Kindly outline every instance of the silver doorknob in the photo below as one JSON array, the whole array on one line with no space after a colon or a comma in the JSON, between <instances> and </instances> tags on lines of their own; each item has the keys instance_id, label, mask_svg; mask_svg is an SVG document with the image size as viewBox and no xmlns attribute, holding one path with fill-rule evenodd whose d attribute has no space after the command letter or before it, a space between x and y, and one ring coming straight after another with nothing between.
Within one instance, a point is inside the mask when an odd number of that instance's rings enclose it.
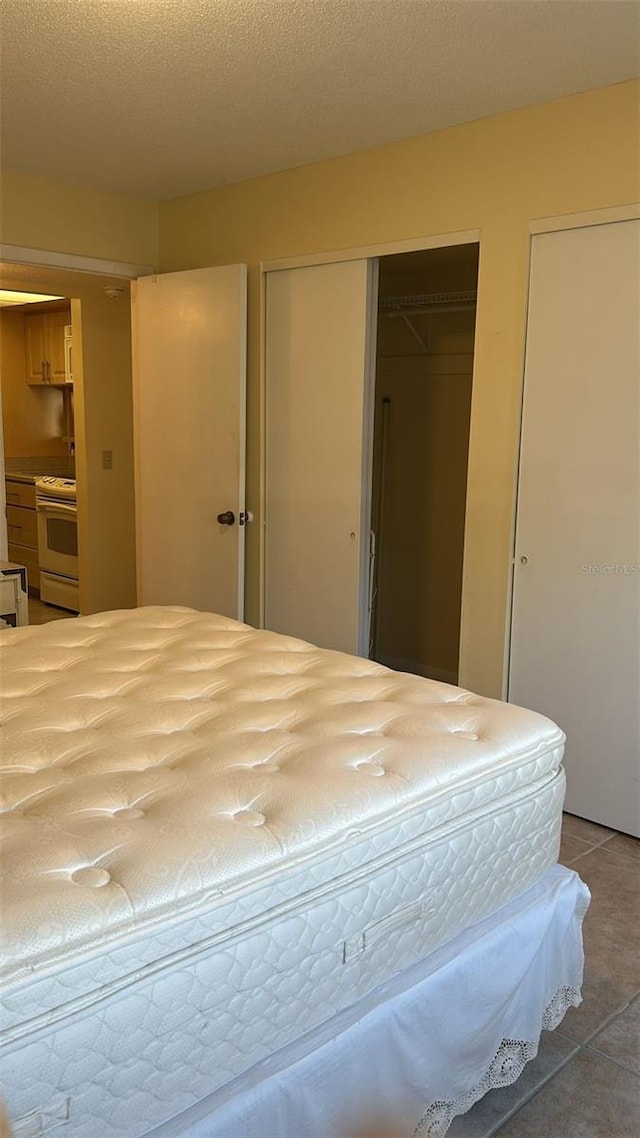
<instances>
[{"instance_id":1,"label":"silver doorknob","mask_svg":"<svg viewBox=\"0 0 640 1138\"><path fill-rule=\"evenodd\" d=\"M232 510L228 510L217 515L217 522L221 525L232 526L235 522L235 516Z\"/></svg>"}]
</instances>

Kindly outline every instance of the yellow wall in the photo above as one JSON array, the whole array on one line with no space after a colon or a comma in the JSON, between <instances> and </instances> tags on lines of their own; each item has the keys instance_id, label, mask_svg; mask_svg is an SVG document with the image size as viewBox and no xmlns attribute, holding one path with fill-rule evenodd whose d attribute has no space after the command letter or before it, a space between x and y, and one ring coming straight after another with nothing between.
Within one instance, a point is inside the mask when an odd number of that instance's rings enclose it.
<instances>
[{"instance_id":1,"label":"yellow wall","mask_svg":"<svg viewBox=\"0 0 640 1138\"><path fill-rule=\"evenodd\" d=\"M0 368L5 456L9 458L39 456L68 456L65 439L65 420L62 389L27 385L26 373L24 313L5 310L0 314Z\"/></svg>"},{"instance_id":2,"label":"yellow wall","mask_svg":"<svg viewBox=\"0 0 640 1138\"><path fill-rule=\"evenodd\" d=\"M639 195L639 83L633 81L482 120L344 157L159 204L160 268L165 271L245 260L250 265L250 312L248 438L249 507L257 511L260 461L259 384L259 261L268 259L480 228L481 246L465 553L460 682L490 695L502 692L525 327L530 219L604 207L636 200ZM248 533L248 619L256 620L258 588L258 527Z\"/></svg>"},{"instance_id":3,"label":"yellow wall","mask_svg":"<svg viewBox=\"0 0 640 1138\"><path fill-rule=\"evenodd\" d=\"M128 289L122 297L110 299L98 288L89 286L84 290L77 290L72 305L75 356L74 371L76 437L76 467L79 519L80 601L82 613L136 606L136 588L130 300ZM112 451L112 469L103 469L102 455L104 450Z\"/></svg>"},{"instance_id":4,"label":"yellow wall","mask_svg":"<svg viewBox=\"0 0 640 1138\"><path fill-rule=\"evenodd\" d=\"M6 244L156 267L157 262L157 203L149 200L68 185L5 170L0 180L0 240Z\"/></svg>"}]
</instances>

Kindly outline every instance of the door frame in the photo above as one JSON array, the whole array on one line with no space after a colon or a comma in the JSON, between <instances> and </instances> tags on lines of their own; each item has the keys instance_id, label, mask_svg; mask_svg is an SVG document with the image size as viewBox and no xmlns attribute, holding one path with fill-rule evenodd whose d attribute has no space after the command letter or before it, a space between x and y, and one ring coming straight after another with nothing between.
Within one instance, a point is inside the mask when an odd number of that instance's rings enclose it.
<instances>
[{"instance_id":1,"label":"door frame","mask_svg":"<svg viewBox=\"0 0 640 1138\"><path fill-rule=\"evenodd\" d=\"M81 255L54 252L40 249L0 243L0 262L27 265L34 268L51 268L67 271L82 272L92 275L134 279L140 276L150 275L157 271L153 266L98 259Z\"/></svg>"},{"instance_id":2,"label":"door frame","mask_svg":"<svg viewBox=\"0 0 640 1138\"><path fill-rule=\"evenodd\" d=\"M64 252L59 252L4 243L0 243L0 264L25 266L36 279L40 270L45 270L49 273L74 274L100 278L109 283L115 280L129 282L139 277L151 275L157 270L152 266L108 260ZM87 503L81 490L78 513L79 549L79 570L81 582L89 579L87 568L88 563L84 537L87 513ZM76 463L81 469L87 460L85 443L85 432L83 412L79 418L80 427L76 426ZM70 299L72 310L72 322L81 325L81 303L68 288L68 282L64 282L60 289ZM81 412L84 397L82 368L80 365L78 389L80 393L77 411ZM4 447L0 459L2 482L4 488L5 466ZM87 587L81 584L80 589L82 604L86 602Z\"/></svg>"},{"instance_id":3,"label":"door frame","mask_svg":"<svg viewBox=\"0 0 640 1138\"><path fill-rule=\"evenodd\" d=\"M563 215L543 217L531 220L529 228L531 235L570 229L587 227L621 221L640 219L640 202L632 202L617 206Z\"/></svg>"},{"instance_id":4,"label":"door frame","mask_svg":"<svg viewBox=\"0 0 640 1138\"><path fill-rule=\"evenodd\" d=\"M260 341L259 374L260 438L259 488L260 525L259 532L259 602L258 627L265 628L266 586L266 429L266 377L267 373L266 318L266 288L267 274L276 271L354 260L378 260L382 257L465 244L481 244L481 229L472 229L424 236L343 249L304 254L260 262ZM362 409L366 421L372 424L375 395L375 384L369 384L368 397L370 406ZM361 581L361 605L366 604L365 590ZM364 487L364 480L368 473L363 469L363 495L371 492ZM462 604L462 619L464 611Z\"/></svg>"}]
</instances>

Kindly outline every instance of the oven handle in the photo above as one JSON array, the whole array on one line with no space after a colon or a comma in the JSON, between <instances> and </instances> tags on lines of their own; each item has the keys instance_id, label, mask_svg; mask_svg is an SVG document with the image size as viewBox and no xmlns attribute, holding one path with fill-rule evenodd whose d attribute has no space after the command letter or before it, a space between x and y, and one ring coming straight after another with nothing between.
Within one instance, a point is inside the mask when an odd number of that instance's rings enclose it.
<instances>
[{"instance_id":1,"label":"oven handle","mask_svg":"<svg viewBox=\"0 0 640 1138\"><path fill-rule=\"evenodd\" d=\"M36 509L40 512L59 512L77 515L77 505L72 505L65 503L61 503L49 500L36 499Z\"/></svg>"}]
</instances>

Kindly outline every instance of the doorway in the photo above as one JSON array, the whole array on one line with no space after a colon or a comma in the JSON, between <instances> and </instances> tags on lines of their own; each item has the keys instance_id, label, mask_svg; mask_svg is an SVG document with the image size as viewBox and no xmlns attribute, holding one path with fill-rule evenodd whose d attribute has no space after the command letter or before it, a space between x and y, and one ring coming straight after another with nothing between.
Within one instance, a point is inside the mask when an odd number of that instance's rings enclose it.
<instances>
[{"instance_id":1,"label":"doorway","mask_svg":"<svg viewBox=\"0 0 640 1138\"><path fill-rule=\"evenodd\" d=\"M22 472L33 477L27 485L27 500L15 505L25 511L14 520L25 528L10 530L5 547L16 563L28 565L32 587L42 587L42 580L33 476L54 475L76 482L79 609L84 613L135 605L135 550L131 394L131 332L129 279L85 271L6 262L0 264L0 286L5 290L57 296L55 303L5 307L3 321L28 322L29 313L40 310L53 321L59 305L60 326L49 351L38 349L40 325L33 319L33 335L20 328L11 340L3 337L2 377L4 421L3 490L8 476ZM33 604L34 624L58 615L59 596L44 608ZM22 532L28 537L19 543L14 536ZM30 339L37 350L30 353ZM71 328L70 340L64 331Z\"/></svg>"},{"instance_id":2,"label":"doorway","mask_svg":"<svg viewBox=\"0 0 640 1138\"><path fill-rule=\"evenodd\" d=\"M371 595L370 657L385 665L454 684L458 679L464 533L479 253L476 242L379 258L379 270L371 525L373 540Z\"/></svg>"}]
</instances>

